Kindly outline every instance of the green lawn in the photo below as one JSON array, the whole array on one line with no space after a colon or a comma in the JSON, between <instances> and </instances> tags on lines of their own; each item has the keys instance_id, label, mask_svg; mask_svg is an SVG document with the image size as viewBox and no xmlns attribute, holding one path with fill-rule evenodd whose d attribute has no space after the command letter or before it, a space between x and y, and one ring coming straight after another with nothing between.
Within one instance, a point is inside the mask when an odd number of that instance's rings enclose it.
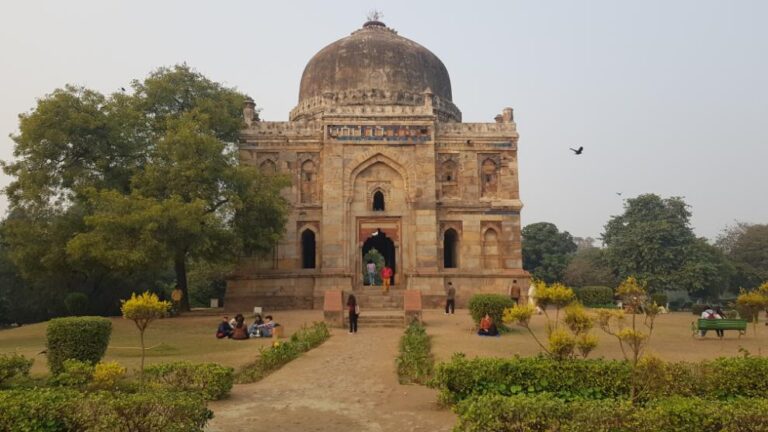
<instances>
[{"instance_id":1,"label":"green lawn","mask_svg":"<svg viewBox=\"0 0 768 432\"><path fill-rule=\"evenodd\" d=\"M221 317L215 316L194 316L159 320L151 324L145 335L147 347L152 347L147 352L147 364L184 360L196 362L214 362L237 368L254 360L260 347L271 343L270 339L252 339L243 341L217 340L214 335ZM35 359L32 371L33 375L40 375L48 372L45 355L37 355L45 349L45 335L47 323L39 323L18 328L0 330L0 353L8 353L15 352ZM139 334L133 322L120 318L112 318L113 332L105 359L117 361L130 369L138 368L140 359ZM323 318L322 311L278 311L272 313L276 321L285 326L286 336L291 334L304 323L310 324Z\"/></svg>"}]
</instances>

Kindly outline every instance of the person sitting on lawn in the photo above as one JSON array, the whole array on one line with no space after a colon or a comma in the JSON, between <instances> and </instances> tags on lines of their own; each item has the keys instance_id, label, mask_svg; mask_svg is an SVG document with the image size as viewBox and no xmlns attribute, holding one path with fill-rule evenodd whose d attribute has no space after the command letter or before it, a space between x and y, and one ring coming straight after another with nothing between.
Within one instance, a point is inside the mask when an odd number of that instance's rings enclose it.
<instances>
[{"instance_id":1,"label":"person sitting on lawn","mask_svg":"<svg viewBox=\"0 0 768 432\"><path fill-rule=\"evenodd\" d=\"M261 333L259 329L260 325L264 324L264 320L262 318L261 314L257 314L256 313L254 322L251 326L250 325L248 330L251 337L260 337Z\"/></svg>"},{"instance_id":2,"label":"person sitting on lawn","mask_svg":"<svg viewBox=\"0 0 768 432\"><path fill-rule=\"evenodd\" d=\"M477 335L484 336L498 336L498 330L492 319L487 312L480 322L480 328Z\"/></svg>"},{"instance_id":3,"label":"person sitting on lawn","mask_svg":"<svg viewBox=\"0 0 768 432\"><path fill-rule=\"evenodd\" d=\"M241 340L248 339L249 337L247 326L244 321L245 321L243 314L239 314L235 317L236 323L232 331L232 339Z\"/></svg>"},{"instance_id":4,"label":"person sitting on lawn","mask_svg":"<svg viewBox=\"0 0 768 432\"><path fill-rule=\"evenodd\" d=\"M273 317L271 315L267 315L264 319L264 323L258 326L260 332L262 337L271 337L273 329L278 325L273 321Z\"/></svg>"},{"instance_id":5,"label":"person sitting on lawn","mask_svg":"<svg viewBox=\"0 0 768 432\"><path fill-rule=\"evenodd\" d=\"M232 328L229 323L229 318L226 316L224 316L221 323L219 325L215 336L219 339L231 337L232 333Z\"/></svg>"}]
</instances>

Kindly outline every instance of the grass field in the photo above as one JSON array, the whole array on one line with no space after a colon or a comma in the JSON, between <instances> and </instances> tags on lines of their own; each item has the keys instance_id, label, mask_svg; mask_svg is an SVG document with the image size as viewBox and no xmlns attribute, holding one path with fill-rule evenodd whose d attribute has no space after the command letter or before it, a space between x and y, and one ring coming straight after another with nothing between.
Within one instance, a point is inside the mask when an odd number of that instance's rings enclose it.
<instances>
[{"instance_id":1,"label":"grass field","mask_svg":"<svg viewBox=\"0 0 768 432\"><path fill-rule=\"evenodd\" d=\"M220 316L194 316L160 320L152 324L146 334L147 346L153 348L148 351L147 364L182 360L215 362L236 368L254 360L259 348L270 343L269 339L253 339L244 341L216 340L214 335ZM648 352L667 360L676 361L686 360L690 361L727 356L741 355L740 349L748 350L752 355L768 354L768 328L760 321L755 335L750 323L747 334L739 339L736 332L726 332L726 338L720 341L712 331L705 339L691 337L690 324L696 317L689 313L672 313L659 316ZM478 337L470 330L473 325L467 310L457 310L455 315L444 315L442 311L428 310L423 312L428 334L432 336L433 352L438 360L447 360L455 352L463 352L470 356L494 356L507 357L515 355L530 356L539 353L538 346L524 329L512 326L513 332L497 338ZM45 347L46 322L13 329L0 330L0 353L16 352L36 359L32 371L36 375L47 373L47 366L44 355L38 355ZM106 360L116 360L130 369L138 368L140 354L138 333L133 322L113 317L113 333L106 356ZM287 337L303 324L322 320L323 314L321 310L275 311L275 319L285 326ZM591 357L622 358L617 341L595 328L594 332L601 340ZM544 316L535 316L532 322L533 330L544 340Z\"/></svg>"},{"instance_id":2,"label":"grass field","mask_svg":"<svg viewBox=\"0 0 768 432\"><path fill-rule=\"evenodd\" d=\"M693 361L720 357L741 355L740 348L747 350L753 355L768 355L768 329L762 321L758 323L756 336L751 323L748 326L746 335L739 338L737 332L726 331L724 340L717 339L713 330L709 332L705 338L692 338L691 333L691 322L698 318L687 311L660 315L657 319L647 352L669 361ZM432 337L433 346L432 350L438 360L448 360L454 352L463 352L470 356L490 356L507 357L515 355L528 356L535 355L541 351L526 329L512 325L513 331L500 337L481 337L470 331L472 323L467 310L457 310L455 315L444 315L442 311L425 311L424 318L427 324L427 331ZM599 345L589 357L623 358L617 340L596 328L592 331L599 337ZM531 327L542 342L547 343L544 327L546 322L544 316L533 316Z\"/></svg>"},{"instance_id":3,"label":"grass field","mask_svg":"<svg viewBox=\"0 0 768 432\"><path fill-rule=\"evenodd\" d=\"M260 347L271 343L271 339L253 339L238 341L226 339L218 340L214 335L221 316L194 316L165 319L153 322L147 330L145 336L147 347L152 347L147 353L147 365L180 360L189 360L195 362L215 362L226 366L239 367L254 360ZM48 372L45 355L38 355L45 347L45 334L48 323L38 323L17 328L0 330L0 353L16 352L35 359L32 371L33 376ZM113 330L112 335L105 359L117 361L130 369L138 368L140 360L139 334L133 322L118 317L112 318ZM310 324L323 319L323 311L281 311L273 313L274 319L285 327L285 336L289 336L304 323Z\"/></svg>"}]
</instances>

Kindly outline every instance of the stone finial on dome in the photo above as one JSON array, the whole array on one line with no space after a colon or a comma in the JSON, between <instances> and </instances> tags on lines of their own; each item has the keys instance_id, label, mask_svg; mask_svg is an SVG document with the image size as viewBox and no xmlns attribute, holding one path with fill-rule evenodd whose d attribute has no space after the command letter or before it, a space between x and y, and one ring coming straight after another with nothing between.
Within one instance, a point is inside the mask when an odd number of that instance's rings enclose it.
<instances>
[{"instance_id":1,"label":"stone finial on dome","mask_svg":"<svg viewBox=\"0 0 768 432\"><path fill-rule=\"evenodd\" d=\"M254 101L251 97L247 96L246 97L243 103L243 115L245 123L249 126L252 124L253 120L258 118L256 114L255 105Z\"/></svg>"},{"instance_id":2,"label":"stone finial on dome","mask_svg":"<svg viewBox=\"0 0 768 432\"><path fill-rule=\"evenodd\" d=\"M386 28L386 25L380 20L384 16L382 12L374 9L368 13L367 17L367 21L363 24L363 28L376 27Z\"/></svg>"}]
</instances>

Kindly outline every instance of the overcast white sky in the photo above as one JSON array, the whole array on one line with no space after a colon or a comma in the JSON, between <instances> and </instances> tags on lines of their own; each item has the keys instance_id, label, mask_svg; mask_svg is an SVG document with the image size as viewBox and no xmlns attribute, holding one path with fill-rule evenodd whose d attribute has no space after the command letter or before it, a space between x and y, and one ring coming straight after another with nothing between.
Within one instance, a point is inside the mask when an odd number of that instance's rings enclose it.
<instances>
[{"instance_id":1,"label":"overcast white sky","mask_svg":"<svg viewBox=\"0 0 768 432\"><path fill-rule=\"evenodd\" d=\"M11 158L13 142L6 136L16 130L17 114L32 109L37 98L71 82L109 93L160 66L186 62L211 78L252 95L266 120L285 120L297 101L299 81L304 65L319 49L359 28L371 8L383 11L386 24L433 51L446 64L452 80L454 102L463 111L464 121L492 121L505 105L514 108L520 134L519 153L523 224L547 220L577 236L599 236L609 216L622 212L623 198L651 192L666 196L684 196L693 213L692 223L697 234L711 238L733 220L768 224L768 2L758 0L532 1L227 1L2 1L0 10L0 160ZM575 158L567 147L585 146L584 155ZM6 200L1 197L0 212L6 212ZM0 186L10 180L0 175Z\"/></svg>"}]
</instances>

